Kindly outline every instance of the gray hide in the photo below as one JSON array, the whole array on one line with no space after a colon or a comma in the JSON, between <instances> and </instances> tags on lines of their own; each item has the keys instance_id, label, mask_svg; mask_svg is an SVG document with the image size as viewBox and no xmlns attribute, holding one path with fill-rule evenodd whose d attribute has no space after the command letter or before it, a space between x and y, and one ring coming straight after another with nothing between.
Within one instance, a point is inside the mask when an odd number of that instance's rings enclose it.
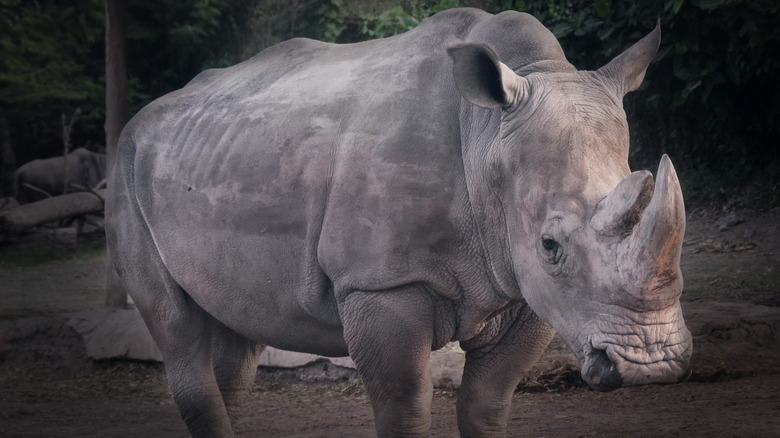
<instances>
[{"instance_id":1,"label":"gray hide","mask_svg":"<svg viewBox=\"0 0 780 438\"><path fill-rule=\"evenodd\" d=\"M64 158L62 156L43 159L33 160L19 167L14 174L14 194L21 205L42 199L47 196L24 185L28 184L47 193L52 196L63 194L65 175L65 162L67 158L68 192L79 191L69 187L73 184L85 187L92 188L105 178L106 159L104 154L95 153L83 148L76 148Z\"/></svg>"},{"instance_id":2,"label":"gray hide","mask_svg":"<svg viewBox=\"0 0 780 438\"><path fill-rule=\"evenodd\" d=\"M628 166L628 130L621 97L638 87L661 39L658 28L598 72L578 71L568 63L554 36L528 14L509 12L494 16L470 8L439 13L409 32L392 38L342 46L301 39L281 43L234 67L203 72L184 88L153 102L135 117L122 134L108 208L108 236L113 262L163 354L172 393L193 436L230 436L243 396L253 382L255 363L263 345L324 355L351 355L365 383L380 436L426 436L429 432L432 387L428 371L429 352L457 339L468 353L458 403L458 425L464 436L503 435L513 388L544 350L556 328L583 364L582 376L595 388L606 390L623 385L677 381L686 375L692 346L678 303L683 283L678 267L685 217L679 185L670 161L663 157L656 185L648 171L631 173Z\"/></svg>"}]
</instances>

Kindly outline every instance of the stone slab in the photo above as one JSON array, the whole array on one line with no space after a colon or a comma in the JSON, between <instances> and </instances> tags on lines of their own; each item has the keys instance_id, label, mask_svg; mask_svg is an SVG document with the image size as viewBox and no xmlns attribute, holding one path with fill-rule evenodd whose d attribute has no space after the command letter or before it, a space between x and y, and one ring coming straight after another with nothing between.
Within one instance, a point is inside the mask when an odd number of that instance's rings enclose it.
<instances>
[{"instance_id":1,"label":"stone slab","mask_svg":"<svg viewBox=\"0 0 780 438\"><path fill-rule=\"evenodd\" d=\"M123 309L112 309L103 308L83 311L71 315L67 324L81 335L86 345L87 354L94 359L114 359L118 358L138 360L162 361L160 353L141 317L135 308ZM464 353L457 348L456 344L432 353L430 367L435 388L455 388L459 386L465 357ZM356 368L350 357L336 358L326 358L311 354L293 352L267 347L260 356L258 366L282 368L299 368L324 359L329 361L335 365L347 368Z\"/></svg>"},{"instance_id":2,"label":"stone slab","mask_svg":"<svg viewBox=\"0 0 780 438\"><path fill-rule=\"evenodd\" d=\"M84 340L88 356L94 359L105 359L122 358L151 361L162 361L161 355L156 345L137 310L133 309L113 309L103 308L83 311L73 314L68 323Z\"/></svg>"}]
</instances>

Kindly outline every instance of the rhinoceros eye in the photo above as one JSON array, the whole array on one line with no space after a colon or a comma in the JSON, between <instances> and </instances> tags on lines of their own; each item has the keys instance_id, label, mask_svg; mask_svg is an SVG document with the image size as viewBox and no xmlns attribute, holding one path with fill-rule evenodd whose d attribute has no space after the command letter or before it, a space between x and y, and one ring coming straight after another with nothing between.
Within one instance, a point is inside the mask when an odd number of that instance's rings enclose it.
<instances>
[{"instance_id":1,"label":"rhinoceros eye","mask_svg":"<svg viewBox=\"0 0 780 438\"><path fill-rule=\"evenodd\" d=\"M548 235L543 235L541 239L541 246L544 251L543 257L548 263L555 264L559 263L561 259L563 252L561 245L554 239Z\"/></svg>"}]
</instances>

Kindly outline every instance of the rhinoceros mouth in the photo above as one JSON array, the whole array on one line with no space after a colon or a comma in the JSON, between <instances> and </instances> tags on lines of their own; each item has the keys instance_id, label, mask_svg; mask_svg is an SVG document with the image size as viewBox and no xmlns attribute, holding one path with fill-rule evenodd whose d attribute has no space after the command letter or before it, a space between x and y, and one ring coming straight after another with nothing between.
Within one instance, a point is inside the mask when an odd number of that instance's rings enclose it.
<instances>
[{"instance_id":1,"label":"rhinoceros mouth","mask_svg":"<svg viewBox=\"0 0 780 438\"><path fill-rule=\"evenodd\" d=\"M609 391L625 386L644 384L657 384L676 383L687 379L691 374L689 362L692 347L688 339L684 335L680 342L664 343L641 347L626 346L606 341L589 343L589 348L582 361L582 377L592 388L602 391Z\"/></svg>"},{"instance_id":2,"label":"rhinoceros mouth","mask_svg":"<svg viewBox=\"0 0 780 438\"><path fill-rule=\"evenodd\" d=\"M686 359L677 364L678 360L660 361L649 364L640 364L639 369L626 370L621 372L618 365L610 357L606 350L593 348L587 355L582 368L581 375L591 388L604 392L611 391L626 386L641 384L667 384L678 383L686 380L692 375L692 371ZM664 369L663 377L655 376L646 373L657 373L657 370L652 371L654 365ZM642 375L642 379L627 378L626 375ZM677 365L683 365L679 368L680 372L676 371Z\"/></svg>"},{"instance_id":3,"label":"rhinoceros mouth","mask_svg":"<svg viewBox=\"0 0 780 438\"><path fill-rule=\"evenodd\" d=\"M679 304L661 310L638 312L632 312L619 306L609 312L610 316L624 312L621 317L595 319L585 330L578 333L580 341L574 343L580 347L575 350L582 366L582 376L594 389L605 390L615 389L619 381L621 386L677 382L689 375L689 366L692 349L692 339L690 333L685 325Z\"/></svg>"}]
</instances>

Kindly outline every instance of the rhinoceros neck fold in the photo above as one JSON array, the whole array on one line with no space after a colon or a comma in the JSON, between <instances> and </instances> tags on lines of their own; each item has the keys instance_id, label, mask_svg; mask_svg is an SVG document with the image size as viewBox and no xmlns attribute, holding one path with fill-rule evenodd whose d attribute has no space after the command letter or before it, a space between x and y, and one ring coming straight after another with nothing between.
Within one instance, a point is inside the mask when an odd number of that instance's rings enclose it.
<instances>
[{"instance_id":1,"label":"rhinoceros neck fold","mask_svg":"<svg viewBox=\"0 0 780 438\"><path fill-rule=\"evenodd\" d=\"M496 185L497 181L490 181L491 177L488 161L499 141L499 127L502 117L500 108L490 110L462 104L460 115L461 123L461 140L463 155L463 162L470 206L485 260L490 272L491 284L496 292L508 299L520 299L522 295L514 273L509 244L509 235L507 231L506 212Z\"/></svg>"}]
</instances>

